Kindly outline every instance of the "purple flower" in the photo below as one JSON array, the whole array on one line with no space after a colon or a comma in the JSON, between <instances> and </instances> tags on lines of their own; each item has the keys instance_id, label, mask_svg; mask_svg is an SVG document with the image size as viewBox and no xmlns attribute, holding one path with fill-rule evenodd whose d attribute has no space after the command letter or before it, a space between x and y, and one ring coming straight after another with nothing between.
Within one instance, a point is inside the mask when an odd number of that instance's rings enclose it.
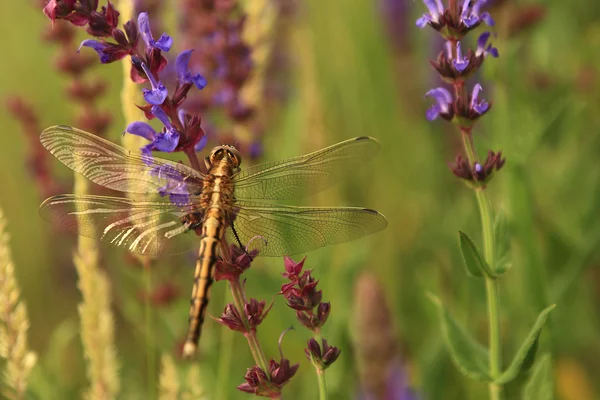
<instances>
[{"instance_id":1,"label":"purple flower","mask_svg":"<svg viewBox=\"0 0 600 400\"><path fill-rule=\"evenodd\" d=\"M100 58L101 63L110 63L119 60L123 58L130 52L119 45L96 40L89 39L81 42L80 46L77 52L81 51L81 47L87 47L91 48L97 52Z\"/></svg>"},{"instance_id":2,"label":"purple flower","mask_svg":"<svg viewBox=\"0 0 600 400\"><path fill-rule=\"evenodd\" d=\"M469 59L463 57L461 49L461 43L457 41L456 46L456 58L453 59L453 63L454 67L458 72L462 72L466 69L469 64ZM451 43L449 47L451 48Z\"/></svg>"},{"instance_id":3,"label":"purple flower","mask_svg":"<svg viewBox=\"0 0 600 400\"><path fill-rule=\"evenodd\" d=\"M470 109L480 115L484 113L488 110L489 106L488 102L483 99L479 99L479 92L482 91L482 86L477 83L474 87L472 93L470 105Z\"/></svg>"},{"instance_id":4,"label":"purple flower","mask_svg":"<svg viewBox=\"0 0 600 400\"><path fill-rule=\"evenodd\" d=\"M430 96L434 98L436 102L434 105L427 110L426 115L427 119L431 121L436 119L441 114L449 114L450 110L450 107L453 102L452 96L448 90L442 87L438 87L427 92L425 98Z\"/></svg>"},{"instance_id":5,"label":"purple flower","mask_svg":"<svg viewBox=\"0 0 600 400\"><path fill-rule=\"evenodd\" d=\"M185 50L180 53L176 58L175 63L175 67L178 79L181 84L192 83L200 90L204 88L207 84L206 78L199 73L193 74L189 71L188 67L191 56L193 50Z\"/></svg>"},{"instance_id":6,"label":"purple flower","mask_svg":"<svg viewBox=\"0 0 600 400\"><path fill-rule=\"evenodd\" d=\"M491 43L486 47L486 45L492 32L483 32L479 37L477 41L477 45L476 56L481 56L481 55L485 56L490 55L495 58L499 57L499 53L497 48L493 47Z\"/></svg>"},{"instance_id":7,"label":"purple flower","mask_svg":"<svg viewBox=\"0 0 600 400\"><path fill-rule=\"evenodd\" d=\"M184 176L178 171L170 165L166 164L153 168L150 172L151 175L157 177L166 181L165 185L159 188L158 193L159 191L160 196L164 196L169 195L169 198L172 204L179 206L190 204L190 200L188 186L184 180Z\"/></svg>"},{"instance_id":8,"label":"purple flower","mask_svg":"<svg viewBox=\"0 0 600 400\"><path fill-rule=\"evenodd\" d=\"M134 64L139 65L146 75L151 85L151 89L147 89L145 88L142 90L144 99L150 104L154 106L160 105L164 102L168 95L168 91L162 82L156 80L153 74L145 63L135 57L132 57Z\"/></svg>"},{"instance_id":9,"label":"purple flower","mask_svg":"<svg viewBox=\"0 0 600 400\"><path fill-rule=\"evenodd\" d=\"M173 43L173 39L165 33L162 34L158 40L154 40L150 27L149 18L147 12L141 12L138 17L138 27L142 35L142 37L148 49L155 48L167 52L169 51Z\"/></svg>"},{"instance_id":10,"label":"purple flower","mask_svg":"<svg viewBox=\"0 0 600 400\"><path fill-rule=\"evenodd\" d=\"M174 128L165 112L159 107L155 105L151 108L152 114L162 122L164 126L164 132L157 133L152 126L147 123L139 121L129 124L124 132L140 136L152 142L141 149L144 154L150 155L153 150L165 152L173 152L179 143L180 133Z\"/></svg>"},{"instance_id":11,"label":"purple flower","mask_svg":"<svg viewBox=\"0 0 600 400\"><path fill-rule=\"evenodd\" d=\"M440 17L444 12L444 8L441 0L423 0L429 11L429 13L423 14L423 16L416 21L416 25L420 28L423 28L431 22L435 22L435 23L439 22Z\"/></svg>"},{"instance_id":12,"label":"purple flower","mask_svg":"<svg viewBox=\"0 0 600 400\"><path fill-rule=\"evenodd\" d=\"M489 0L464 0L461 13L461 21L469 28L474 26L482 21L484 22L489 26L494 26L495 23L490 14L487 12L480 13L480 8Z\"/></svg>"}]
</instances>

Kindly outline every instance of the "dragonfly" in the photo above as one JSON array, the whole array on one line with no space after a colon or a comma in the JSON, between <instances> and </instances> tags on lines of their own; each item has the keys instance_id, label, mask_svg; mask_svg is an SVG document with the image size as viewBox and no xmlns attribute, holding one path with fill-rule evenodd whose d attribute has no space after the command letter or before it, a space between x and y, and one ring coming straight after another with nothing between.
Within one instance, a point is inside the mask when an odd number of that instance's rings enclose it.
<instances>
[{"instance_id":1,"label":"dragonfly","mask_svg":"<svg viewBox=\"0 0 600 400\"><path fill-rule=\"evenodd\" d=\"M305 207L259 202L263 200L292 200L324 190L360 168L380 150L378 141L370 137L357 137L302 156L240 168L242 158L235 146L223 145L215 147L206 159L207 173L203 173L186 165L126 149L91 133L68 126L53 126L43 131L40 138L42 145L64 165L99 185L116 191L149 196L143 201L122 197L63 194L48 198L40 206L41 217L56 225L139 254L150 255L183 253L199 245L189 316L189 327L183 351L185 357L195 354L206 312L218 252L224 253L228 243L250 244L259 256L287 256L310 251L323 246L350 241L380 231L387 226L386 218L375 210L358 207Z\"/></svg>"}]
</instances>

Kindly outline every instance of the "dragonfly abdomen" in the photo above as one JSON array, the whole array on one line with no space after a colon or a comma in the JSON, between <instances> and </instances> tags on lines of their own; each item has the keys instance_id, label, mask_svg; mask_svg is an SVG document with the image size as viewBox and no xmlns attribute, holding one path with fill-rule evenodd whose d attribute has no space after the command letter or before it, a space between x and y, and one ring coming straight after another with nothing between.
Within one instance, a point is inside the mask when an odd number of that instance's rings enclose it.
<instances>
[{"instance_id":1,"label":"dragonfly abdomen","mask_svg":"<svg viewBox=\"0 0 600 400\"><path fill-rule=\"evenodd\" d=\"M202 227L202 235L195 273L195 279L192 293L189 317L189 329L183 351L185 357L191 356L195 353L200 336L209 301L210 291L213 280L213 272L217 259L217 252L227 227L224 207L231 196L232 189L228 183L228 177L231 173L231 168L226 161L222 160L219 164L210 170L201 197L205 211Z\"/></svg>"}]
</instances>

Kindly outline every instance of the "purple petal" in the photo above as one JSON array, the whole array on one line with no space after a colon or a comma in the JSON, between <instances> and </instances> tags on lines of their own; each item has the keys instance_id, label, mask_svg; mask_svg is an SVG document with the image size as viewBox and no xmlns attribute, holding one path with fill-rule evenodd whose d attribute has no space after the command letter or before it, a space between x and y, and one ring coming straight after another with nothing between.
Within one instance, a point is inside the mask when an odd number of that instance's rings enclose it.
<instances>
[{"instance_id":1,"label":"purple petal","mask_svg":"<svg viewBox=\"0 0 600 400\"><path fill-rule=\"evenodd\" d=\"M174 130L169 118L162 108L161 108L156 105L155 105L151 107L151 113L158 119L159 119L168 130Z\"/></svg>"},{"instance_id":2,"label":"purple petal","mask_svg":"<svg viewBox=\"0 0 600 400\"><path fill-rule=\"evenodd\" d=\"M464 0L462 7L461 14L461 20L464 20L467 16L469 13L469 8L471 0Z\"/></svg>"},{"instance_id":3,"label":"purple petal","mask_svg":"<svg viewBox=\"0 0 600 400\"><path fill-rule=\"evenodd\" d=\"M488 12L485 12L480 15L481 20L482 20L489 26L494 26L495 24L495 22L491 16Z\"/></svg>"},{"instance_id":4,"label":"purple petal","mask_svg":"<svg viewBox=\"0 0 600 400\"><path fill-rule=\"evenodd\" d=\"M178 79L181 83L193 83L198 89L202 89L207 85L207 81L200 73L191 74L188 69L189 61L191 56L192 50L185 50L180 53L177 57L175 62Z\"/></svg>"},{"instance_id":5,"label":"purple petal","mask_svg":"<svg viewBox=\"0 0 600 400\"><path fill-rule=\"evenodd\" d=\"M154 143L150 143L140 149L142 153L142 159L144 163L150 166L153 164L152 159L152 151L154 147Z\"/></svg>"},{"instance_id":6,"label":"purple petal","mask_svg":"<svg viewBox=\"0 0 600 400\"><path fill-rule=\"evenodd\" d=\"M184 194L170 193L169 198L172 204L179 206L183 206L189 204L190 202L190 198L188 194Z\"/></svg>"},{"instance_id":7,"label":"purple petal","mask_svg":"<svg viewBox=\"0 0 600 400\"><path fill-rule=\"evenodd\" d=\"M164 152L173 152L177 146L179 142L179 138L180 136L178 132L173 130L174 131L167 131L166 133L157 135L153 143L156 150Z\"/></svg>"},{"instance_id":8,"label":"purple petal","mask_svg":"<svg viewBox=\"0 0 600 400\"><path fill-rule=\"evenodd\" d=\"M426 111L426 117L429 121L433 121L434 120L438 117L440 113L440 109L438 105L436 104L435 104Z\"/></svg>"},{"instance_id":9,"label":"purple petal","mask_svg":"<svg viewBox=\"0 0 600 400\"><path fill-rule=\"evenodd\" d=\"M480 20L478 16L474 14L471 15L462 19L463 23L469 28L475 26Z\"/></svg>"},{"instance_id":10,"label":"purple petal","mask_svg":"<svg viewBox=\"0 0 600 400\"><path fill-rule=\"evenodd\" d=\"M416 21L416 26L420 28L423 28L428 25L431 20L431 18L429 15L425 14L423 14L423 16Z\"/></svg>"},{"instance_id":11,"label":"purple petal","mask_svg":"<svg viewBox=\"0 0 600 400\"><path fill-rule=\"evenodd\" d=\"M480 91L482 91L483 90L481 85L478 83L474 85L471 96L471 107L478 102L478 98Z\"/></svg>"},{"instance_id":12,"label":"purple petal","mask_svg":"<svg viewBox=\"0 0 600 400\"><path fill-rule=\"evenodd\" d=\"M461 43L457 41L456 48L456 59L453 60L453 64L455 68L458 72L461 72L465 70L469 64L469 60L464 58L463 59L461 48Z\"/></svg>"},{"instance_id":13,"label":"purple petal","mask_svg":"<svg viewBox=\"0 0 600 400\"><path fill-rule=\"evenodd\" d=\"M129 124L126 129L124 133L128 133L143 137L144 138L151 141L155 139L156 133L152 126L144 122L138 121Z\"/></svg>"},{"instance_id":14,"label":"purple petal","mask_svg":"<svg viewBox=\"0 0 600 400\"><path fill-rule=\"evenodd\" d=\"M167 52L169 51L171 47L173 42L172 38L168 35L164 33L161 36L156 42L154 39L150 28L150 24L148 14L145 12L141 12L138 17L138 27L145 43L147 48L153 47L161 50Z\"/></svg>"},{"instance_id":15,"label":"purple petal","mask_svg":"<svg viewBox=\"0 0 600 400\"><path fill-rule=\"evenodd\" d=\"M425 94L425 98L430 96L433 97L441 108L441 112L446 112L449 104L453 102L452 96L448 90L442 87L438 87L429 91Z\"/></svg>"},{"instance_id":16,"label":"purple petal","mask_svg":"<svg viewBox=\"0 0 600 400\"><path fill-rule=\"evenodd\" d=\"M160 82L158 82L157 86L150 89L142 89L144 99L150 104L155 105L160 105L164 102L168 95L168 91L164 85Z\"/></svg>"},{"instance_id":17,"label":"purple petal","mask_svg":"<svg viewBox=\"0 0 600 400\"><path fill-rule=\"evenodd\" d=\"M437 22L439 20L439 16L443 11L443 6L441 6L440 0L423 0L425 4L429 11L432 20Z\"/></svg>"},{"instance_id":18,"label":"purple petal","mask_svg":"<svg viewBox=\"0 0 600 400\"><path fill-rule=\"evenodd\" d=\"M489 106L489 104L484 100L480 100L482 101L477 104L476 104L472 107L474 111L478 113L478 114L482 114L486 112L488 110Z\"/></svg>"},{"instance_id":19,"label":"purple petal","mask_svg":"<svg viewBox=\"0 0 600 400\"><path fill-rule=\"evenodd\" d=\"M477 42L477 46L476 55L478 56L482 54L485 50L485 48L490 36L491 36L491 32L487 31L485 32L484 32L478 37Z\"/></svg>"},{"instance_id":20,"label":"purple petal","mask_svg":"<svg viewBox=\"0 0 600 400\"><path fill-rule=\"evenodd\" d=\"M152 42L153 47L160 49L161 51L168 52L172 46L173 42L173 41L172 37L171 37L165 33L163 33L158 40L154 41L153 39Z\"/></svg>"},{"instance_id":21,"label":"purple petal","mask_svg":"<svg viewBox=\"0 0 600 400\"><path fill-rule=\"evenodd\" d=\"M469 61L468 59L464 59L461 61L457 60L453 60L453 63L454 67L457 71L462 73L467 67L469 65Z\"/></svg>"},{"instance_id":22,"label":"purple petal","mask_svg":"<svg viewBox=\"0 0 600 400\"><path fill-rule=\"evenodd\" d=\"M78 53L81 49L81 47L87 47L91 48L97 52L100 58L101 63L106 63L110 62L110 54L108 54L104 51L107 49L107 45L105 43L95 40L89 39L81 42L81 43L77 51Z\"/></svg>"},{"instance_id":23,"label":"purple petal","mask_svg":"<svg viewBox=\"0 0 600 400\"><path fill-rule=\"evenodd\" d=\"M193 50L185 50L177 55L175 62L175 67L178 79L181 81L185 80L188 74L188 67L191 56Z\"/></svg>"},{"instance_id":24,"label":"purple petal","mask_svg":"<svg viewBox=\"0 0 600 400\"><path fill-rule=\"evenodd\" d=\"M195 151L200 151L206 146L208 139L209 138L205 135L196 143L195 148L194 146Z\"/></svg>"},{"instance_id":25,"label":"purple petal","mask_svg":"<svg viewBox=\"0 0 600 400\"><path fill-rule=\"evenodd\" d=\"M492 47L491 43L487 48L485 53L486 53L487 56L488 54L495 58L498 58L499 56L499 52L497 48Z\"/></svg>"},{"instance_id":26,"label":"purple petal","mask_svg":"<svg viewBox=\"0 0 600 400\"><path fill-rule=\"evenodd\" d=\"M145 12L141 12L138 17L138 27L144 41L147 47L151 47L150 41L153 40L152 33L150 29L150 26L148 14Z\"/></svg>"},{"instance_id":27,"label":"purple petal","mask_svg":"<svg viewBox=\"0 0 600 400\"><path fill-rule=\"evenodd\" d=\"M202 89L207 85L207 81L206 78L199 73L197 73L190 76L190 79L198 89Z\"/></svg>"},{"instance_id":28,"label":"purple petal","mask_svg":"<svg viewBox=\"0 0 600 400\"><path fill-rule=\"evenodd\" d=\"M475 162L474 167L475 172L480 173L481 173L483 168L481 164L477 162Z\"/></svg>"}]
</instances>

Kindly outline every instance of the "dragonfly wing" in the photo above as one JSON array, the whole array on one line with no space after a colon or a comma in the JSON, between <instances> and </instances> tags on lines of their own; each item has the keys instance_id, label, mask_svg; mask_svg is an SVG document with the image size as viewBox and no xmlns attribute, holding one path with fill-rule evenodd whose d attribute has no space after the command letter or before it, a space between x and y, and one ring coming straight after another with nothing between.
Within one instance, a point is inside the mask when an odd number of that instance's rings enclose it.
<instances>
[{"instance_id":1,"label":"dragonfly wing","mask_svg":"<svg viewBox=\"0 0 600 400\"><path fill-rule=\"evenodd\" d=\"M342 176L350 174L377 153L380 147L378 141L370 137L357 137L306 155L285 160L256 165L240 172L234 177L236 198L240 200L253 199L271 199L280 200L291 199L316 193L325 189L338 182Z\"/></svg>"},{"instance_id":2,"label":"dragonfly wing","mask_svg":"<svg viewBox=\"0 0 600 400\"><path fill-rule=\"evenodd\" d=\"M97 238L103 241L139 254L175 254L184 252L192 248L199 243L199 237L183 223L182 218L192 212L202 212L202 210L189 207L184 209L166 202L157 202L135 201L124 198L109 197L88 195L83 196L69 195L58 195L45 200L40 207L40 215L53 224L87 237Z\"/></svg>"},{"instance_id":3,"label":"dragonfly wing","mask_svg":"<svg viewBox=\"0 0 600 400\"><path fill-rule=\"evenodd\" d=\"M42 145L46 148L65 165L71 169L85 176L92 181L107 188L123 192L149 194L171 192L178 194L184 190L195 195L201 192L204 176L199 172L185 165L131 151L92 134L69 126L55 126L44 130L40 138Z\"/></svg>"},{"instance_id":4,"label":"dragonfly wing","mask_svg":"<svg viewBox=\"0 0 600 400\"><path fill-rule=\"evenodd\" d=\"M290 255L307 252L323 246L350 241L382 230L387 226L387 220L383 215L374 210L355 207L301 207L255 203L238 201L231 212L235 217L233 226L243 245L249 245L249 249L259 249L259 255L268 256ZM236 243L235 237L230 227L227 233L229 243Z\"/></svg>"}]
</instances>

